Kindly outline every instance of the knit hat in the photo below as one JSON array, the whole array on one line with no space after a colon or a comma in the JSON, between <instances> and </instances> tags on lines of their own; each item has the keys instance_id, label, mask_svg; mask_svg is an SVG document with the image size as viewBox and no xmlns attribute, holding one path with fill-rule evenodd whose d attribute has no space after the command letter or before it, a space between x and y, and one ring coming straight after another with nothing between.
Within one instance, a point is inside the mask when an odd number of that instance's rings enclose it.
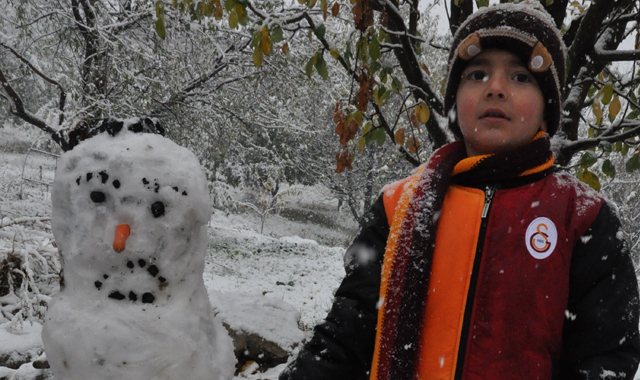
<instances>
[{"instance_id":1,"label":"knit hat","mask_svg":"<svg viewBox=\"0 0 640 380\"><path fill-rule=\"evenodd\" d=\"M553 20L540 3L529 1L515 4L511 3L485 7L470 16L457 30L450 52L445 97L445 110L449 116L456 103L456 95L463 71L470 60L484 50L495 48L511 52L518 56L535 78L546 101L545 108L545 118L549 135L553 136L559 127L565 80L565 53L566 49L559 31ZM463 138L457 122L457 117L449 117L449 127L458 138Z\"/></svg>"}]
</instances>

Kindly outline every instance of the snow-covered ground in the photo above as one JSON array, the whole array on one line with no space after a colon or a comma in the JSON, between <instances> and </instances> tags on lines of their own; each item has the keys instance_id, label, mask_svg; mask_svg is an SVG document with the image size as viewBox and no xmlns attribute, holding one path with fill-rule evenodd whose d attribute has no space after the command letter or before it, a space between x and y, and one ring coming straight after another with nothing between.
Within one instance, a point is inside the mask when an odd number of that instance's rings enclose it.
<instances>
[{"instance_id":1,"label":"snow-covered ground","mask_svg":"<svg viewBox=\"0 0 640 380\"><path fill-rule=\"evenodd\" d=\"M240 213L229 213L215 209L208 227L209 239L204 278L215 312L232 327L256 332L296 352L300 342L307 338L313 326L325 316L331 304L332 295L344 274L342 259L345 245L354 234L356 226L346 213L337 211L337 201L328 198L323 188L300 188L288 201L288 212L268 217L261 235L259 217L248 210ZM54 157L32 152L26 155L31 142L39 137L33 131L6 126L0 129L0 243L0 263L8 252L18 252L28 258L35 253L54 259L56 250L50 225L51 206L50 186L23 180L27 178L47 183L52 183L56 161ZM48 370L33 368L43 351L40 335L42 327L39 323L8 321L17 300L0 297L5 313L0 315L0 360L9 358L17 362L29 362L18 369L0 367L0 379L45 379L52 378ZM280 365L262 372L257 372L257 363L249 366L236 379L274 379L285 366ZM44 301L56 292L56 280L46 284L38 283ZM259 310L259 319L254 315Z\"/></svg>"}]
</instances>

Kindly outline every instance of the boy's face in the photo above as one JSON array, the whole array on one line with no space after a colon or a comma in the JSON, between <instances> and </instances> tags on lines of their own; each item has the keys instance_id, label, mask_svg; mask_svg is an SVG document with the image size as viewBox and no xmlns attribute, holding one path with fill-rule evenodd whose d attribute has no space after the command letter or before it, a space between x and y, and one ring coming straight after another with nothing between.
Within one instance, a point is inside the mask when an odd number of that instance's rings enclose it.
<instances>
[{"instance_id":1,"label":"boy's face","mask_svg":"<svg viewBox=\"0 0 640 380\"><path fill-rule=\"evenodd\" d=\"M456 100L458 115L458 123L464 139L468 156L472 156L502 152L512 150L524 145L531 141L539 130L547 131L544 119L544 97L534 77L516 55L505 50L491 49L482 52L471 60L464 71L457 91Z\"/></svg>"}]
</instances>

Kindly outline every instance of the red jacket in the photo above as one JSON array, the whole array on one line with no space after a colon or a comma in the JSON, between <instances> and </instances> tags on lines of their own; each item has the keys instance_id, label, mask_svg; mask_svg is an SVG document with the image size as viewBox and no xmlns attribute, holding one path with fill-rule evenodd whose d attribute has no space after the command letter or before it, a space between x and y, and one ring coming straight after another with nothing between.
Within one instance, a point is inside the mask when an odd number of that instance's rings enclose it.
<instances>
[{"instance_id":1,"label":"red jacket","mask_svg":"<svg viewBox=\"0 0 640 380\"><path fill-rule=\"evenodd\" d=\"M420 379L597 379L615 374L616 378L633 379L640 354L640 339L638 335L638 290L633 264L618 235L619 222L609 206L597 194L569 176L553 174L543 177L529 176L526 182L516 181L488 185L489 192L456 184L449 189L440 216L425 319L421 333L422 346L418 371ZM297 359L283 373L280 379L367 379L372 365L374 354L378 299L384 268L383 260L391 223L403 185L389 187L373 207L368 221L348 251L347 275L336 294L336 300L325 322L316 327L314 337L301 351Z\"/></svg>"}]
</instances>

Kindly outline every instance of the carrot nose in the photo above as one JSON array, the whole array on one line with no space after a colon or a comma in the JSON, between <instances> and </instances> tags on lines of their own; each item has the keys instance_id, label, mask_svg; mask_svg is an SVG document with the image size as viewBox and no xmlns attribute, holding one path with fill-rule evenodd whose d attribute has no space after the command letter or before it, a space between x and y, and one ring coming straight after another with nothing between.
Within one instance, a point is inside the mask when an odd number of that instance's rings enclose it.
<instances>
[{"instance_id":1,"label":"carrot nose","mask_svg":"<svg viewBox=\"0 0 640 380\"><path fill-rule=\"evenodd\" d=\"M116 227L114 240L113 243L113 249L118 253L122 252L125 248L127 239L130 234L130 227L126 224L121 224Z\"/></svg>"}]
</instances>

